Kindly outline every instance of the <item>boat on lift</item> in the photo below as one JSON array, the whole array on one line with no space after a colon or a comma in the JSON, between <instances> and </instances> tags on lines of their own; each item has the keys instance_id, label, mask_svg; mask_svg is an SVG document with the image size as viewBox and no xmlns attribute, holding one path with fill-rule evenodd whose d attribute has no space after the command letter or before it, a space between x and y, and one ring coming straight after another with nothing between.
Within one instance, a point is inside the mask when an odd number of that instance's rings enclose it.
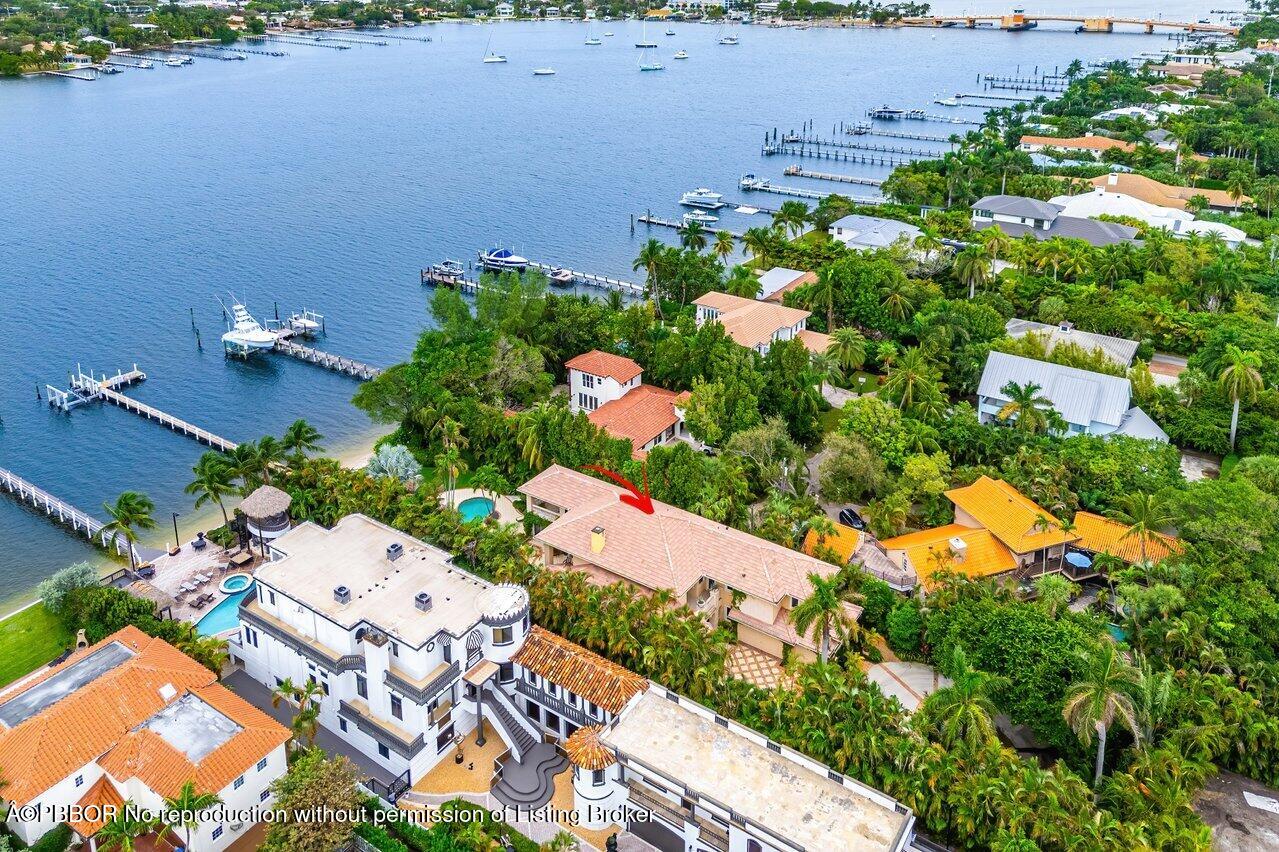
<instances>
[{"instance_id":1,"label":"boat on lift","mask_svg":"<svg viewBox=\"0 0 1279 852\"><path fill-rule=\"evenodd\" d=\"M687 206L711 209L717 209L723 206L722 194L714 192L707 188L701 187L681 195L680 203Z\"/></svg>"},{"instance_id":2,"label":"boat on lift","mask_svg":"<svg viewBox=\"0 0 1279 852\"><path fill-rule=\"evenodd\" d=\"M185 64L181 59L175 58L171 58L164 60L163 64L168 67L181 67Z\"/></svg>"},{"instance_id":3,"label":"boat on lift","mask_svg":"<svg viewBox=\"0 0 1279 852\"><path fill-rule=\"evenodd\" d=\"M230 327L221 337L226 352L243 356L259 351L272 350L275 346L279 335L266 329L252 317L244 304L235 301L229 310L230 320Z\"/></svg>"},{"instance_id":4,"label":"boat on lift","mask_svg":"<svg viewBox=\"0 0 1279 852\"><path fill-rule=\"evenodd\" d=\"M718 217L702 211L688 211L683 214L682 219L683 224L687 225L694 222L704 225L713 224L719 221Z\"/></svg>"},{"instance_id":5,"label":"boat on lift","mask_svg":"<svg viewBox=\"0 0 1279 852\"><path fill-rule=\"evenodd\" d=\"M562 267L558 267L549 272L548 279L553 286L562 287L571 287L575 282L572 271Z\"/></svg>"},{"instance_id":6,"label":"boat on lift","mask_svg":"<svg viewBox=\"0 0 1279 852\"><path fill-rule=\"evenodd\" d=\"M527 268L529 262L527 258L517 255L507 248L495 248L488 251L479 251L479 262L484 269L492 271L522 271Z\"/></svg>"}]
</instances>

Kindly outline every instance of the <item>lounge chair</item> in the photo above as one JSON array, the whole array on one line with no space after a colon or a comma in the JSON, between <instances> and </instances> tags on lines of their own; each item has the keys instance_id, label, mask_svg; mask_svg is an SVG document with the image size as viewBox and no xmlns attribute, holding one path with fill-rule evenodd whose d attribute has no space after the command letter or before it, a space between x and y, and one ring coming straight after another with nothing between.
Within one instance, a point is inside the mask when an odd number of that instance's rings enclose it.
<instances>
[{"instance_id":1,"label":"lounge chair","mask_svg":"<svg viewBox=\"0 0 1279 852\"><path fill-rule=\"evenodd\" d=\"M190 593L196 591L197 586L189 582L181 585L179 590L184 593Z\"/></svg>"},{"instance_id":2,"label":"lounge chair","mask_svg":"<svg viewBox=\"0 0 1279 852\"><path fill-rule=\"evenodd\" d=\"M204 597L199 597L190 602L193 609L199 610L203 608L206 604Z\"/></svg>"}]
</instances>

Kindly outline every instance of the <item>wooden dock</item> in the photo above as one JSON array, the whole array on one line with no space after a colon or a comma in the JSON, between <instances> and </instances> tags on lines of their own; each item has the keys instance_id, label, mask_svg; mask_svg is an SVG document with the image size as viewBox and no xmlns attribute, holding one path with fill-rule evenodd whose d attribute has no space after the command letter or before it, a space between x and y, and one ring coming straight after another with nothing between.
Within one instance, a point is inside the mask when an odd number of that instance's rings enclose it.
<instances>
[{"instance_id":1,"label":"wooden dock","mask_svg":"<svg viewBox=\"0 0 1279 852\"><path fill-rule=\"evenodd\" d=\"M815 146L776 144L763 146L761 156L784 155L794 157L816 158L857 164L895 167L901 165L907 165L918 159L939 159L943 152L933 152L911 156L906 156L870 153L860 153L843 150L830 150Z\"/></svg>"},{"instance_id":2,"label":"wooden dock","mask_svg":"<svg viewBox=\"0 0 1279 852\"><path fill-rule=\"evenodd\" d=\"M890 144L878 144L870 142L829 139L808 135L786 135L779 144L837 148L880 153L901 154L934 157L944 152L920 147ZM947 139L943 144L950 148L955 146Z\"/></svg>"},{"instance_id":3,"label":"wooden dock","mask_svg":"<svg viewBox=\"0 0 1279 852\"><path fill-rule=\"evenodd\" d=\"M92 394L85 394L78 390L79 387L94 384L110 390L117 390L145 380L147 375L134 364L130 371L118 371L113 377L102 374L101 378L95 378L91 372L86 375L78 364L75 373L68 376L69 390L63 390L50 385L45 385L46 393L50 405L65 412L83 404L95 401L96 397Z\"/></svg>"},{"instance_id":4,"label":"wooden dock","mask_svg":"<svg viewBox=\"0 0 1279 852\"><path fill-rule=\"evenodd\" d=\"M648 226L657 226L683 230L685 226L682 221L665 219L660 217L655 216L650 213L646 213L635 216L635 221ZM706 233L711 234L717 233L722 230L739 240L743 239L743 234L725 229L715 229L713 230L708 228Z\"/></svg>"},{"instance_id":5,"label":"wooden dock","mask_svg":"<svg viewBox=\"0 0 1279 852\"><path fill-rule=\"evenodd\" d=\"M154 407L140 402L122 394L99 386L96 393L103 401L111 403L131 412L152 420L174 431L198 441L222 452L231 452L237 447L236 443Z\"/></svg>"},{"instance_id":6,"label":"wooden dock","mask_svg":"<svg viewBox=\"0 0 1279 852\"><path fill-rule=\"evenodd\" d=\"M110 549L112 545L112 533L103 531L106 524L44 490L8 469L0 468L0 488L25 503L43 511L46 516L84 536L91 541L97 540L104 548ZM131 545L117 537L114 542L116 553L127 557ZM135 561L141 561L136 549L134 550Z\"/></svg>"},{"instance_id":7,"label":"wooden dock","mask_svg":"<svg viewBox=\"0 0 1279 852\"><path fill-rule=\"evenodd\" d=\"M951 143L951 138L933 134L916 133L872 128L864 130L861 124L845 130L846 135L858 136L867 135L921 141L944 143Z\"/></svg>"},{"instance_id":8,"label":"wooden dock","mask_svg":"<svg viewBox=\"0 0 1279 852\"><path fill-rule=\"evenodd\" d=\"M295 343L285 335L277 339L274 351L337 372L365 381L375 378L382 373L382 369L342 356Z\"/></svg>"},{"instance_id":9,"label":"wooden dock","mask_svg":"<svg viewBox=\"0 0 1279 852\"><path fill-rule=\"evenodd\" d=\"M800 198L820 200L836 193L818 191L773 184L768 179L758 179L747 175L740 182L740 188L744 191L756 191ZM878 205L884 203L884 199L880 197L852 196L844 196L854 203L865 205Z\"/></svg>"},{"instance_id":10,"label":"wooden dock","mask_svg":"<svg viewBox=\"0 0 1279 852\"><path fill-rule=\"evenodd\" d=\"M878 187L883 185L883 180L856 176L819 172L805 170L800 165L793 165L785 168L783 172L784 176L793 176L821 180Z\"/></svg>"},{"instance_id":11,"label":"wooden dock","mask_svg":"<svg viewBox=\"0 0 1279 852\"><path fill-rule=\"evenodd\" d=\"M635 294L643 294L647 288L643 285L605 276L569 269L565 267L531 261L528 267L548 274L558 270L566 271L571 274L575 282L593 286L605 287Z\"/></svg>"}]
</instances>

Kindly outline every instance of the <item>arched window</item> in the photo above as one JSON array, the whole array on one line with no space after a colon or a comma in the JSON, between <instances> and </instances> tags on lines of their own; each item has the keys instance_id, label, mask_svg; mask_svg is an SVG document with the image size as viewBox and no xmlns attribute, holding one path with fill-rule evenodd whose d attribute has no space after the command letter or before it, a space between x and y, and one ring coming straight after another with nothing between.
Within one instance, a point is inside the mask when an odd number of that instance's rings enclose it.
<instances>
[{"instance_id":1,"label":"arched window","mask_svg":"<svg viewBox=\"0 0 1279 852\"><path fill-rule=\"evenodd\" d=\"M752 838L748 838L746 844L746 852L763 852L763 847L758 841Z\"/></svg>"}]
</instances>

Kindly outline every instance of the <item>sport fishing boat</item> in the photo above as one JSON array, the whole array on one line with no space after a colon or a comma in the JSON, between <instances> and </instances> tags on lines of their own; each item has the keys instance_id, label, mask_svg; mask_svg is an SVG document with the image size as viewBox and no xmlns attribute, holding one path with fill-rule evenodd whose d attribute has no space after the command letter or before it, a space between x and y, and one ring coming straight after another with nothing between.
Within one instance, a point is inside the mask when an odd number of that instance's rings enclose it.
<instances>
[{"instance_id":1,"label":"sport fishing boat","mask_svg":"<svg viewBox=\"0 0 1279 852\"><path fill-rule=\"evenodd\" d=\"M245 305L237 302L232 305L229 311L230 317L230 328L221 337L226 352L246 356L254 352L274 349L278 338L277 334L264 328L249 313Z\"/></svg>"},{"instance_id":2,"label":"sport fishing boat","mask_svg":"<svg viewBox=\"0 0 1279 852\"><path fill-rule=\"evenodd\" d=\"M483 268L493 271L522 271L527 268L529 262L527 258L515 254L507 248L495 248L485 252L479 252L479 262Z\"/></svg>"},{"instance_id":3,"label":"sport fishing boat","mask_svg":"<svg viewBox=\"0 0 1279 852\"><path fill-rule=\"evenodd\" d=\"M722 195L707 188L702 187L683 194L680 199L680 203L687 206L698 207L709 209L716 209L723 206Z\"/></svg>"},{"instance_id":4,"label":"sport fishing boat","mask_svg":"<svg viewBox=\"0 0 1279 852\"><path fill-rule=\"evenodd\" d=\"M702 211L690 211L683 214L682 221L685 225L695 222L701 224L712 224L719 221L718 217Z\"/></svg>"}]
</instances>

